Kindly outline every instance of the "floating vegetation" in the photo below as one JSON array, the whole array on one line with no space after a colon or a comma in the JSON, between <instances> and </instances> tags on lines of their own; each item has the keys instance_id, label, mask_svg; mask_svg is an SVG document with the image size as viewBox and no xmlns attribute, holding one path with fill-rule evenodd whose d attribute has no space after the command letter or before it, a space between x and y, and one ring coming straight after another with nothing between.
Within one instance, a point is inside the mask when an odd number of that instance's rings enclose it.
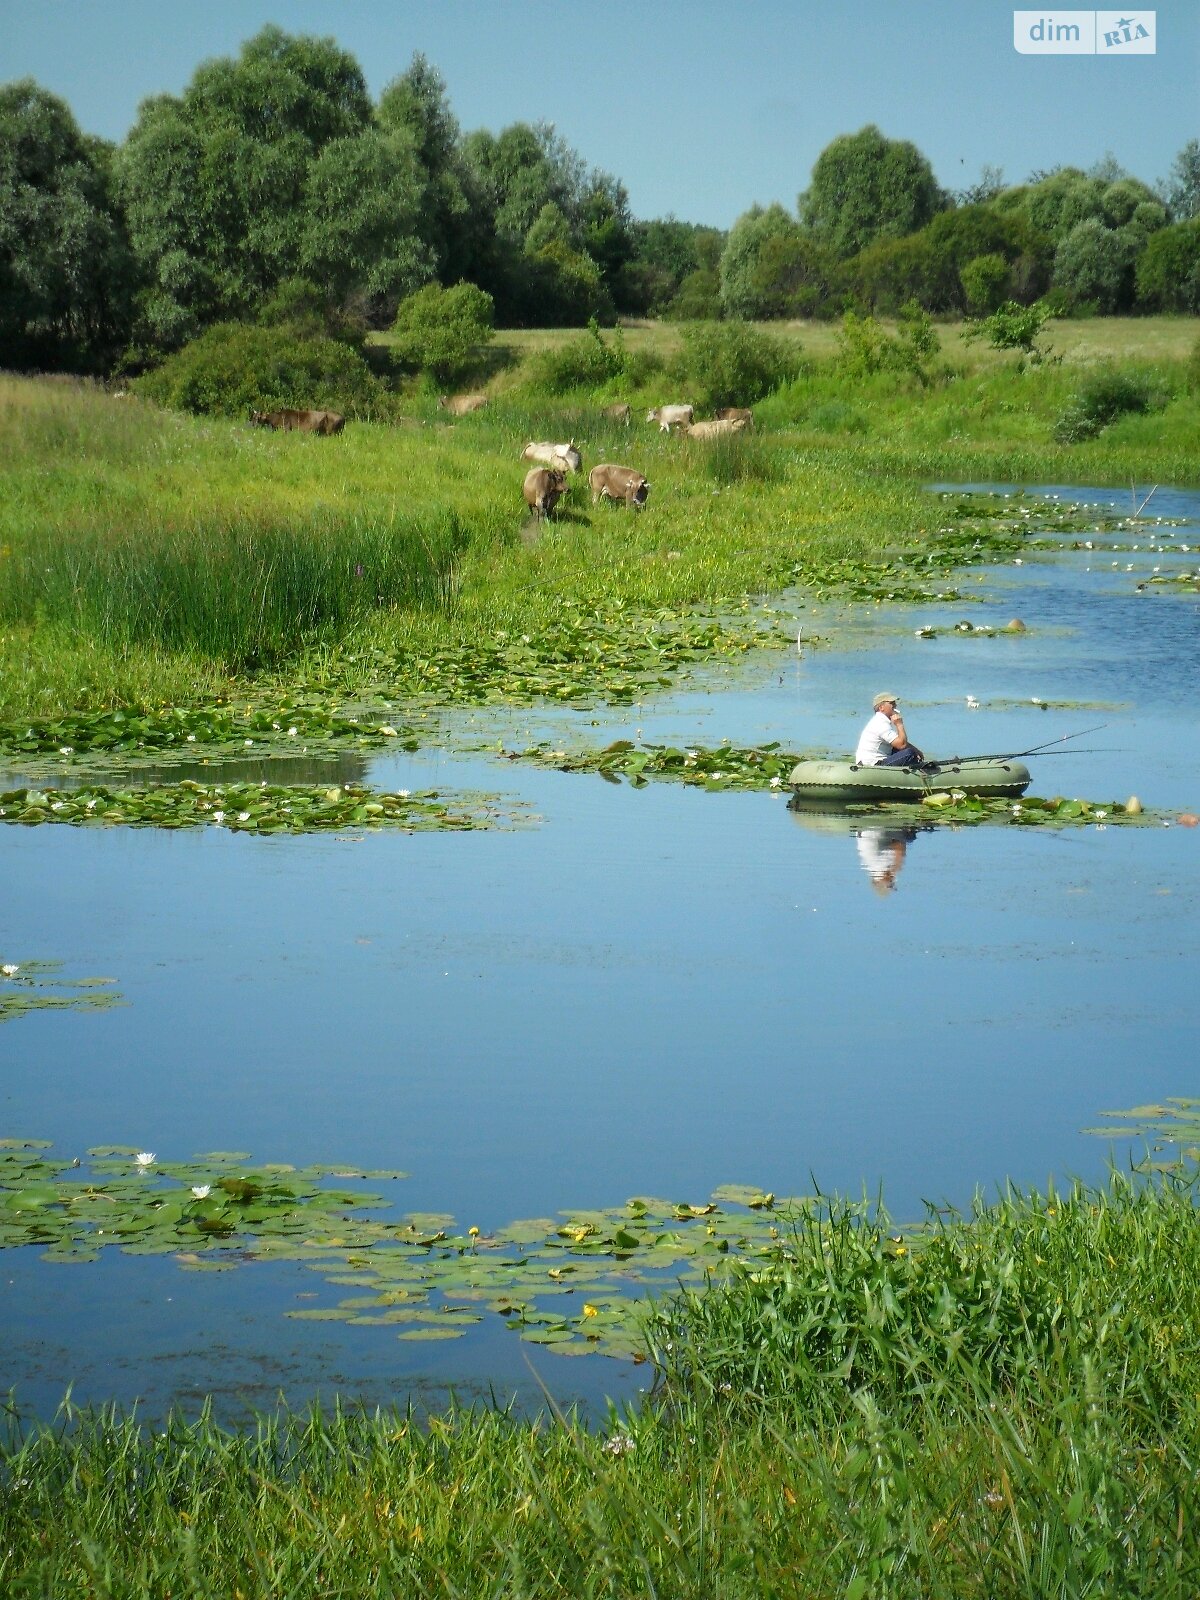
<instances>
[{"instance_id":1,"label":"floating vegetation","mask_svg":"<svg viewBox=\"0 0 1200 1600\"><path fill-rule=\"evenodd\" d=\"M1101 1112L1110 1121L1109 1125L1083 1129L1085 1133L1108 1138L1118 1137L1144 1140L1152 1153L1150 1159L1138 1165L1140 1170L1173 1171L1194 1169L1200 1161L1200 1098L1170 1097L1163 1103L1146 1104L1126 1110ZM1162 1152L1173 1146L1176 1154L1163 1159Z\"/></svg>"},{"instance_id":2,"label":"floating vegetation","mask_svg":"<svg viewBox=\"0 0 1200 1600\"><path fill-rule=\"evenodd\" d=\"M117 980L107 977L89 977L69 980L61 976L62 963L53 961L4 961L0 966L0 1023L39 1010L100 1011L124 1004L121 995L111 987Z\"/></svg>"},{"instance_id":3,"label":"floating vegetation","mask_svg":"<svg viewBox=\"0 0 1200 1600\"><path fill-rule=\"evenodd\" d=\"M243 783L209 784L186 780L143 789L93 786L72 789L32 788L0 792L0 823L122 824L175 828L214 825L233 831L259 834L298 833L336 829L393 827L408 831L480 829L515 824L515 806L502 810L492 797L459 795L450 799L433 790L385 792L358 785L319 787Z\"/></svg>"},{"instance_id":4,"label":"floating vegetation","mask_svg":"<svg viewBox=\"0 0 1200 1600\"><path fill-rule=\"evenodd\" d=\"M1054 825L1058 826L1081 825L1165 825L1165 816L1143 809L1139 802L1095 802L1076 798L1023 796L1019 801L1003 798L987 798L952 789L936 791L927 795L915 806L896 806L847 807L848 810L927 813L934 810L945 821L969 823L989 822L1025 826Z\"/></svg>"},{"instance_id":5,"label":"floating vegetation","mask_svg":"<svg viewBox=\"0 0 1200 1600\"><path fill-rule=\"evenodd\" d=\"M43 722L0 725L0 751L21 755L52 753L67 757L86 752L136 753L187 750L189 745L292 748L301 743L350 740L373 747L396 745L410 751L419 748L419 734L411 727L394 725L378 716L349 716L319 704L292 700L238 710L231 703L191 707L164 707L154 711L113 710L74 714Z\"/></svg>"},{"instance_id":6,"label":"floating vegetation","mask_svg":"<svg viewBox=\"0 0 1200 1600\"><path fill-rule=\"evenodd\" d=\"M326 1186L334 1179L374 1182L406 1174L341 1166L250 1165L245 1152L216 1152L172 1162L134 1146L103 1146L68 1166L50 1155L45 1141L0 1140L0 1248L39 1244L48 1262L93 1262L107 1246L132 1254L171 1254L187 1270L222 1270L261 1260L301 1262L353 1294L331 1303L287 1312L297 1319L392 1327L400 1338L453 1338L491 1312L527 1340L573 1354L598 1352L637 1360L643 1355L639 1301L656 1286L670 1292L681 1282L704 1283L731 1264L775 1252L784 1220L810 1204L743 1186L722 1187L701 1204L638 1197L612 1209L563 1212L559 1217L520 1221L487 1234L442 1215L410 1214L392 1222L367 1215L388 1204L380 1193Z\"/></svg>"},{"instance_id":7,"label":"floating vegetation","mask_svg":"<svg viewBox=\"0 0 1200 1600\"><path fill-rule=\"evenodd\" d=\"M643 787L651 778L672 779L711 790L781 788L800 756L781 749L777 742L757 747L738 748L727 744L715 748L636 745L627 740L617 740L598 751L568 752L543 743L522 751L506 751L509 760L527 760L565 772L594 772L614 782L627 777L634 787Z\"/></svg>"}]
</instances>

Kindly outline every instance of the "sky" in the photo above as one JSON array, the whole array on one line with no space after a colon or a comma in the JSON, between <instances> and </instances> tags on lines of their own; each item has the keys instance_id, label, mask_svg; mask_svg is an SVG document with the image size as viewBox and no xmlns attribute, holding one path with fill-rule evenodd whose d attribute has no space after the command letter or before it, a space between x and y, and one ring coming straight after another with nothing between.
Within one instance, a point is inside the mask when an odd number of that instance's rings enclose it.
<instances>
[{"instance_id":1,"label":"sky","mask_svg":"<svg viewBox=\"0 0 1200 1600\"><path fill-rule=\"evenodd\" d=\"M1014 8L988 0L512 0L195 0L0 0L0 83L28 76L67 102L83 130L118 142L128 133L144 96L182 92L200 62L231 55L264 24L334 39L358 61L374 99L421 51L443 76L452 108L464 130L499 129L515 121L547 121L591 165L623 180L635 217L665 216L725 228L753 203L794 206L822 149L836 136L874 123L890 138L910 140L926 155L943 187L957 191L978 180L985 165L1000 169L1009 184L1060 163L1088 168L1110 152L1123 167L1149 183L1166 177L1181 146L1200 135L1200 0L1168 0L1152 13L1126 10L1124 18L1154 17L1155 55L1029 55L1014 49ZM1052 19L1077 15L1052 7L1030 15Z\"/></svg>"}]
</instances>

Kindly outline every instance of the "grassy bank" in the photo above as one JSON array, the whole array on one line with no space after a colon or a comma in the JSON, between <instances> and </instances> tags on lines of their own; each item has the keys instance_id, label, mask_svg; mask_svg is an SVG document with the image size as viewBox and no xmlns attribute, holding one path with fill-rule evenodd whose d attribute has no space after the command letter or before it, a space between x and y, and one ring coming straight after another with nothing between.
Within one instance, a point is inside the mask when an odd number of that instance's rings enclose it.
<instances>
[{"instance_id":1,"label":"grassy bank","mask_svg":"<svg viewBox=\"0 0 1200 1600\"><path fill-rule=\"evenodd\" d=\"M728 1285L660 1306L647 1330L660 1381L648 1404L592 1430L549 1412L537 1422L496 1411L266 1418L252 1431L224 1432L207 1419L142 1429L133 1418L64 1415L61 1426L10 1432L0 1464L0 1581L9 1596L495 1596L791 1596L999 1597L1192 1595L1200 1578L1200 1542L1193 1508L1200 1416L1200 1241L1190 1183L1168 1177L1137 1185L1116 1177L1104 1188L1008 1196L968 1218L944 1217L909 1235L862 1208L813 1205L780 1230L775 1261L734 1272Z\"/></svg>"},{"instance_id":2,"label":"grassy bank","mask_svg":"<svg viewBox=\"0 0 1200 1600\"><path fill-rule=\"evenodd\" d=\"M926 385L896 373L850 376L826 348L830 329L797 330L805 352L800 374L757 406L757 434L712 446L660 434L637 417L628 430L601 417L599 394L548 395L530 384L528 358L557 335L513 337L519 360L494 378L489 408L455 423L418 396L405 424L355 424L334 440L272 434L244 424L169 415L133 398L31 380L0 379L0 454L7 526L0 561L0 722L114 708L193 704L304 683L321 693L379 699L381 686L449 701L519 695L521 648L585 668L602 695L610 660L627 676L630 639L640 656L654 618L674 629L697 607L727 612L792 582L848 581L905 553L919 560L935 538L936 507L920 487L932 478L1106 484L1195 483L1200 409L1188 363L1195 325L1167 320L1054 326L1063 361L1019 372L1012 357L961 345L960 330L943 330L943 351ZM553 526L532 531L521 498L521 447L528 438L576 439L586 463L617 459L651 479L650 505L640 516L589 502L585 481L573 482ZM1055 427L1090 370L1118 354L1122 372L1151 392L1150 412L1123 416L1083 443L1055 443ZM678 395L669 368L629 400L636 406ZM675 329L644 330L669 356ZM543 692L535 672L524 693Z\"/></svg>"}]
</instances>

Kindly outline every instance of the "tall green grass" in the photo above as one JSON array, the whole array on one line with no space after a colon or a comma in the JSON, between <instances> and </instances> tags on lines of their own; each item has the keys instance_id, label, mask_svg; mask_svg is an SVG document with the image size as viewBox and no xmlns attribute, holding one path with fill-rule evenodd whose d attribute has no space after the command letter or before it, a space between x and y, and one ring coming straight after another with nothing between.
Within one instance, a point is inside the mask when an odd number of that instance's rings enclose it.
<instances>
[{"instance_id":1,"label":"tall green grass","mask_svg":"<svg viewBox=\"0 0 1200 1600\"><path fill-rule=\"evenodd\" d=\"M170 652L195 650L238 671L277 664L307 645L334 642L378 609L411 604L447 608L454 592L455 565L467 542L467 532L453 511L423 520L315 512L283 521L245 516L106 532L87 530L66 538L54 527L31 531L10 551L0 592L0 620L9 623L48 623L111 647L146 644Z\"/></svg>"},{"instance_id":2,"label":"tall green grass","mask_svg":"<svg viewBox=\"0 0 1200 1600\"><path fill-rule=\"evenodd\" d=\"M1191 1599L1200 1583L1200 1528L1194 1491L1200 1460L1200 1231L1190 1183L1114 1178L1107 1186L1040 1195L1011 1193L967 1218L943 1217L926 1235L903 1235L864 1207L816 1208L782 1236L775 1265L662 1307L651 1323L659 1386L638 1408L586 1425L551 1408L535 1419L499 1409L281 1415L230 1431L204 1416L152 1424L114 1414L64 1415L51 1427L11 1427L0 1454L0 1585L6 1597L426 1597L700 1597L827 1596L904 1600Z\"/></svg>"}]
</instances>

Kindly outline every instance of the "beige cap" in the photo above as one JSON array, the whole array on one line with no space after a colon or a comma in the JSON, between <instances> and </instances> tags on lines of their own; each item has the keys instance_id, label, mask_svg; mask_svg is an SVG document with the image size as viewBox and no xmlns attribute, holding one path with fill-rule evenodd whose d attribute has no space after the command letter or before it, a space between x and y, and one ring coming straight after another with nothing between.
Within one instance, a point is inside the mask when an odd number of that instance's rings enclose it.
<instances>
[{"instance_id":1,"label":"beige cap","mask_svg":"<svg viewBox=\"0 0 1200 1600\"><path fill-rule=\"evenodd\" d=\"M878 710L882 704L886 702L899 703L899 696L891 692L881 692L876 694L873 700L873 709Z\"/></svg>"}]
</instances>

